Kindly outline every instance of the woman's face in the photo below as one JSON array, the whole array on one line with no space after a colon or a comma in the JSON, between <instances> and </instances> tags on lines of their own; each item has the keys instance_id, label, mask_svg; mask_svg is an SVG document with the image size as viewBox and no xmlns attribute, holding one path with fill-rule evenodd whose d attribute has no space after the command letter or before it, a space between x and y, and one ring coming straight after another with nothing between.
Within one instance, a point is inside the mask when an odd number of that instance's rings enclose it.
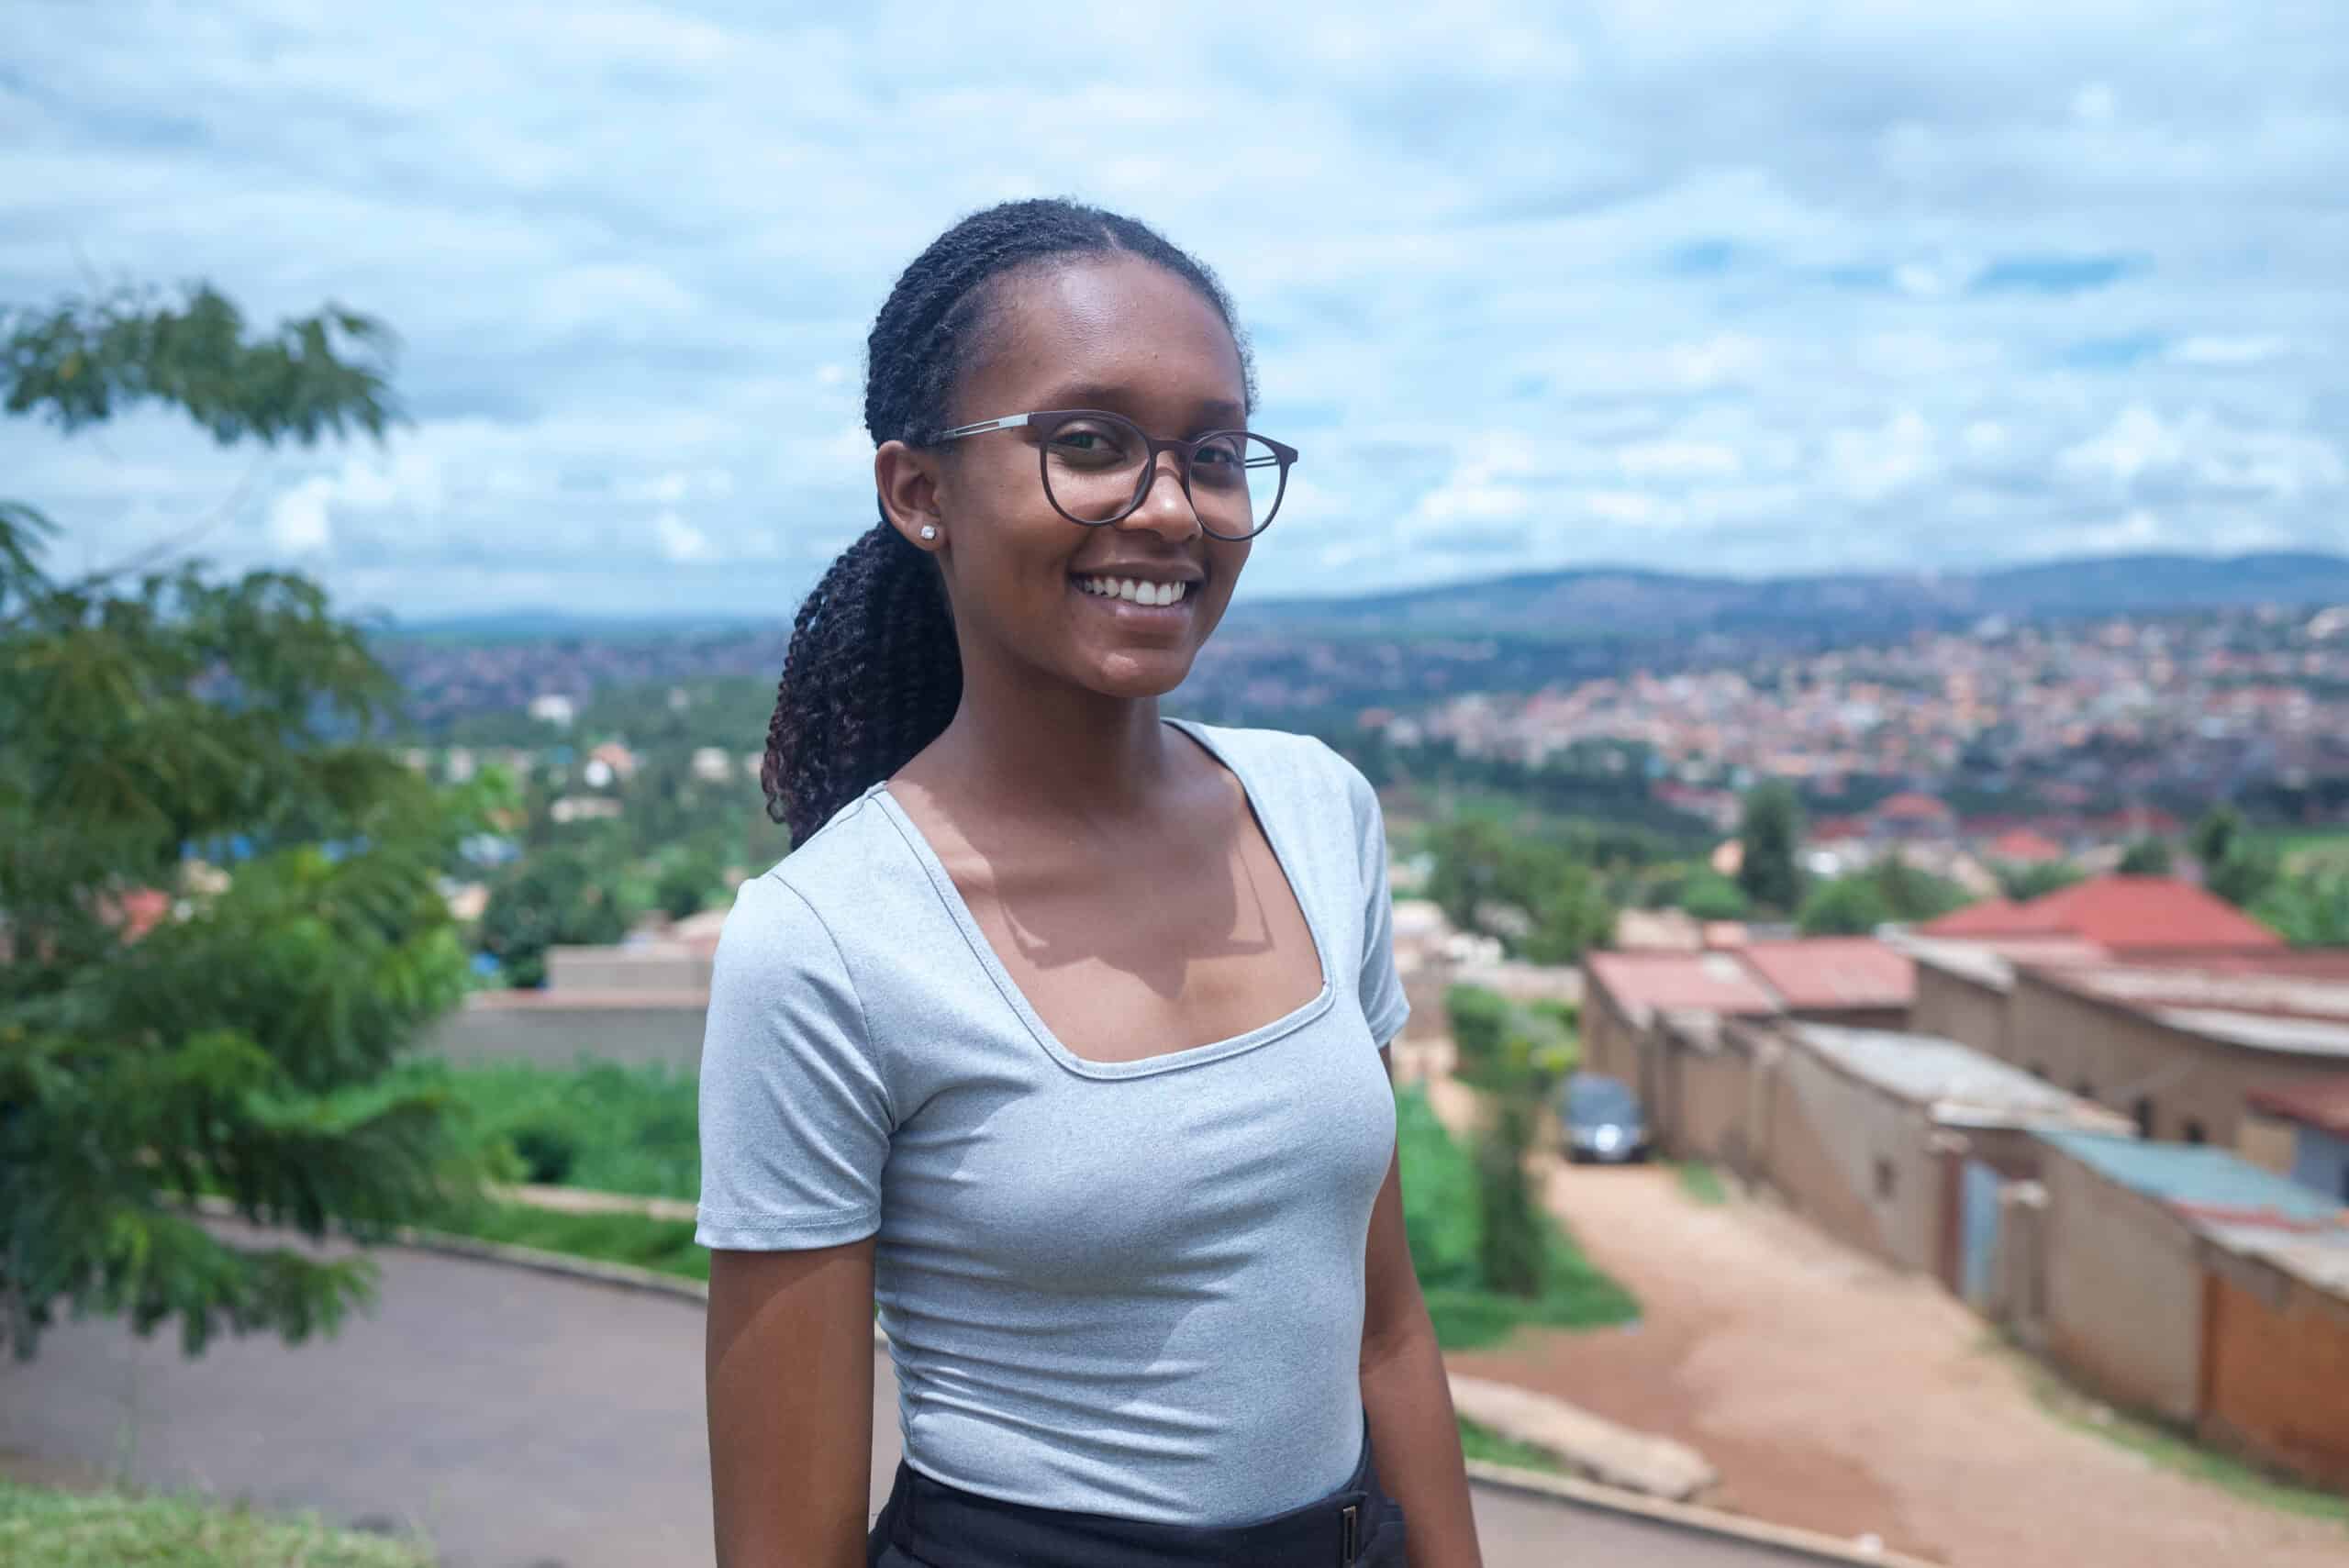
<instances>
[{"instance_id":1,"label":"woman's face","mask_svg":"<svg viewBox=\"0 0 2349 1568\"><path fill-rule=\"evenodd\" d=\"M1177 686L1222 615L1252 546L1206 535L1181 487L1178 457L1164 453L1141 506L1119 522L1086 528L1063 517L1047 496L1040 473L1039 431L1022 428L966 437L945 447L936 468L937 548L967 658L991 644L996 657L1112 696L1156 696ZM1187 438L1245 425L1245 381L1237 345L1217 309L1178 276L1139 258L1119 256L1018 272L997 282L984 341L954 394L949 423L968 423L1041 409L1096 408L1121 413L1156 439ZM1174 604L1155 606L1087 592L1080 582L1108 576L1183 584Z\"/></svg>"}]
</instances>

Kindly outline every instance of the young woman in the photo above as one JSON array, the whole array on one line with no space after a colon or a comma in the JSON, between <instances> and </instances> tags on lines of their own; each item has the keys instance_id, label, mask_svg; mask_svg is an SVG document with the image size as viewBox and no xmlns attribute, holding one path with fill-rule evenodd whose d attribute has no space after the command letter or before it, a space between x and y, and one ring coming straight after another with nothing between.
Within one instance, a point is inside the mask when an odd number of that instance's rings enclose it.
<instances>
[{"instance_id":1,"label":"young woman","mask_svg":"<svg viewBox=\"0 0 2349 1568\"><path fill-rule=\"evenodd\" d=\"M1284 494L1295 450L1246 429L1253 377L1228 299L1210 272L1133 219L1064 202L1026 201L974 214L937 239L900 277L870 334L866 404L881 519L835 562L798 612L768 740L763 784L795 851L741 889L718 946L702 1067L700 1242L712 1249L707 1397L721 1568L1405 1564L1433 1568L1479 1563L1449 1390L1405 1241L1386 1048L1407 1014L1392 956L1385 843L1377 800L1355 768L1315 739L1161 718L1157 701L1185 678ZM874 1306L896 1373L904 1460L870 1532Z\"/></svg>"}]
</instances>

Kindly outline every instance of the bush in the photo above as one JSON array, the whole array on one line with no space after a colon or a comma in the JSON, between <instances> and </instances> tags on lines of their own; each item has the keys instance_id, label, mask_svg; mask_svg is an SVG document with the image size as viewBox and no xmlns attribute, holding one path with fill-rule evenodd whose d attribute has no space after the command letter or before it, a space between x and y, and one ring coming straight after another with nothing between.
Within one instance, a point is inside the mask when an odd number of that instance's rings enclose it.
<instances>
[{"instance_id":1,"label":"bush","mask_svg":"<svg viewBox=\"0 0 2349 1568\"><path fill-rule=\"evenodd\" d=\"M1397 1093L1399 1157L1410 1251L1440 1343L1447 1350L1469 1349L1499 1341L1523 1323L1577 1329L1620 1324L1638 1317L1637 1303L1619 1284L1590 1263L1568 1234L1544 1211L1532 1207L1532 1222L1539 1238L1541 1288L1531 1296L1503 1294L1488 1287L1482 1270L1486 1251L1480 1162L1445 1131L1419 1089L1406 1086Z\"/></svg>"},{"instance_id":2,"label":"bush","mask_svg":"<svg viewBox=\"0 0 2349 1568\"><path fill-rule=\"evenodd\" d=\"M696 1079L655 1066L633 1067L596 1062L571 1070L551 1070L516 1062L452 1069L452 1083L483 1142L509 1148L529 1180L649 1196L695 1199L699 1184Z\"/></svg>"}]
</instances>

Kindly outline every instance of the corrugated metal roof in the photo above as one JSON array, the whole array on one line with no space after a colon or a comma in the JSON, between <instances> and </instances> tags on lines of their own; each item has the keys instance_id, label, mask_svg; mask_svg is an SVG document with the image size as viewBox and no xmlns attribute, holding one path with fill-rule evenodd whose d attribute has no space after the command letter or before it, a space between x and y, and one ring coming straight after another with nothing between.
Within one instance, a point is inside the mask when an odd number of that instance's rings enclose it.
<instances>
[{"instance_id":1,"label":"corrugated metal roof","mask_svg":"<svg viewBox=\"0 0 2349 1568\"><path fill-rule=\"evenodd\" d=\"M1784 1011L1779 1003L1731 953L1603 952L1587 955L1586 962L1593 976L1636 1020L1643 1021L1657 1010L1687 1009L1752 1016L1767 1016Z\"/></svg>"},{"instance_id":2,"label":"corrugated metal roof","mask_svg":"<svg viewBox=\"0 0 2349 1568\"><path fill-rule=\"evenodd\" d=\"M2076 964L2110 959L2108 950L2081 939L2065 936L1982 939L1957 939L1906 932L1894 935L1890 940L1917 962L2002 992L2010 986L2015 963Z\"/></svg>"},{"instance_id":3,"label":"corrugated metal roof","mask_svg":"<svg viewBox=\"0 0 2349 1568\"><path fill-rule=\"evenodd\" d=\"M2134 1138L2043 1129L2036 1136L2110 1179L2178 1209L2190 1219L2201 1209L2217 1224L2240 1224L2256 1218L2304 1226L2349 1225L2349 1212L2321 1195L2215 1147L2145 1141Z\"/></svg>"},{"instance_id":4,"label":"corrugated metal roof","mask_svg":"<svg viewBox=\"0 0 2349 1568\"><path fill-rule=\"evenodd\" d=\"M1992 901L1962 909L1919 928L1926 936L2074 935L2117 949L2154 949L2283 946L2277 935L2205 890L2169 877L2109 875L2086 881L2019 905Z\"/></svg>"},{"instance_id":5,"label":"corrugated metal roof","mask_svg":"<svg viewBox=\"0 0 2349 1568\"><path fill-rule=\"evenodd\" d=\"M2154 1009L2153 1016L2164 1024L2234 1045L2298 1055L2340 1059L2349 1063L2349 1021L2338 1022L2223 1009L2165 1007Z\"/></svg>"},{"instance_id":6,"label":"corrugated metal roof","mask_svg":"<svg viewBox=\"0 0 2349 1568\"><path fill-rule=\"evenodd\" d=\"M2254 1089L2246 1094L2247 1102L2264 1112L2349 1139L2349 1071L2340 1076L2310 1083Z\"/></svg>"},{"instance_id":7,"label":"corrugated metal roof","mask_svg":"<svg viewBox=\"0 0 2349 1568\"><path fill-rule=\"evenodd\" d=\"M1913 961L1878 940L1867 937L1821 938L1784 941L1747 942L1738 953L1793 1009L1811 1009L1908 1007L1916 995Z\"/></svg>"},{"instance_id":8,"label":"corrugated metal roof","mask_svg":"<svg viewBox=\"0 0 2349 1568\"><path fill-rule=\"evenodd\" d=\"M1985 1053L1941 1037L1811 1023L1789 1023L1783 1032L1854 1076L1896 1096L1925 1106L1937 1120L1977 1126L2028 1126L2064 1125L2107 1129L2121 1122L2118 1115Z\"/></svg>"}]
</instances>

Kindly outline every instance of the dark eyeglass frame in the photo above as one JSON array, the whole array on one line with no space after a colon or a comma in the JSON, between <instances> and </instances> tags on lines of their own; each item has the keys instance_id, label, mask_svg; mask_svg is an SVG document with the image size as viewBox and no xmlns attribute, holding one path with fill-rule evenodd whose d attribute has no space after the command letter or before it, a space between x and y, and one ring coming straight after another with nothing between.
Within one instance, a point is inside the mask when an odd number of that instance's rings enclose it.
<instances>
[{"instance_id":1,"label":"dark eyeglass frame","mask_svg":"<svg viewBox=\"0 0 2349 1568\"><path fill-rule=\"evenodd\" d=\"M1128 417L1098 409L1063 409L1027 412L975 422L941 432L932 439L934 445L999 429L1035 428L1041 432L1038 441L1039 473L1048 500L1065 519L1083 527L1105 527L1130 516L1141 505L1157 478L1159 454L1169 450L1179 454L1178 476L1184 494L1205 534L1229 542L1252 539L1268 528L1285 496L1290 469L1300 456L1297 449L1245 428L1219 429L1191 439L1153 438ZM1078 518L1063 507L1052 491L1049 473L1049 440L1060 426L1080 419L1110 422L1131 429L1147 453L1134 492L1126 505L1112 516L1097 519ZM1242 468L1258 468L1269 461L1279 465L1279 486L1262 521L1245 534L1224 533L1209 527L1191 494L1192 463L1198 450L1212 442L1234 436L1248 440L1260 442L1273 452L1272 459L1242 460Z\"/></svg>"}]
</instances>

